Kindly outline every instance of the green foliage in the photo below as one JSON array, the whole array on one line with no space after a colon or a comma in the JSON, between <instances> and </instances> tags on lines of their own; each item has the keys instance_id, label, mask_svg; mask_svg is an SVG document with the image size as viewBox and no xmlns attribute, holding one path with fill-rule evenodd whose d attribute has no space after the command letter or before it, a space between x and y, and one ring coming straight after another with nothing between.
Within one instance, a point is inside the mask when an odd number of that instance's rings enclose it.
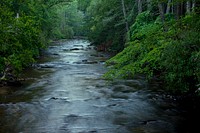
<instances>
[{"instance_id":1,"label":"green foliage","mask_svg":"<svg viewBox=\"0 0 200 133\"><path fill-rule=\"evenodd\" d=\"M141 49L141 47L139 43L134 43L136 44L131 44L127 47L121 52L106 62L106 63L109 67L111 64L111 71L110 71L103 76L110 79L115 78L132 78L136 72L137 70L136 71L135 67L130 67L135 65L135 61L137 61L137 59L140 53Z\"/></svg>"},{"instance_id":2,"label":"green foliage","mask_svg":"<svg viewBox=\"0 0 200 133\"><path fill-rule=\"evenodd\" d=\"M78 0L78 9L84 12L86 12L87 8L90 4L91 0Z\"/></svg>"},{"instance_id":3,"label":"green foliage","mask_svg":"<svg viewBox=\"0 0 200 133\"><path fill-rule=\"evenodd\" d=\"M149 12L144 12L137 16L135 23L132 26L130 32L131 38L129 42L127 42L127 47L121 52L106 62L109 67L110 65L110 71L103 76L106 78L112 79L115 78L133 78L135 74L142 73L146 75L149 79L154 76L158 76L164 81L164 85L167 90L173 92L185 93L189 91L195 91L200 81L200 70L199 72L200 64L200 41L199 37L200 17L195 14L191 14L190 16L186 16L182 19L177 22L171 19L166 23L169 31L164 31L161 24L158 19L152 17Z\"/></svg>"},{"instance_id":4,"label":"green foliage","mask_svg":"<svg viewBox=\"0 0 200 133\"><path fill-rule=\"evenodd\" d=\"M197 84L199 84L200 80L199 81L200 73L199 69L200 63L200 58L199 54L200 48L199 30L200 22L200 17L195 14L191 14L193 15L187 16L181 20L181 26L180 23L175 23L173 27L169 29L168 33L170 34L172 40L168 44L164 51L161 60L162 58L162 65L165 66L165 73L164 78L166 82L168 89L172 88L176 88L177 89L172 91L177 91L186 92L191 91L197 89Z\"/></svg>"},{"instance_id":5,"label":"green foliage","mask_svg":"<svg viewBox=\"0 0 200 133\"><path fill-rule=\"evenodd\" d=\"M120 51L124 48L124 44L126 39L126 26L125 21L123 14L122 5L121 0L94 0L89 2L91 3L89 4L84 4L88 6L86 9L87 24L88 30L88 37L90 41L97 45L103 45L109 42L113 42L108 46L110 51L112 51L116 52ZM132 23L133 14L129 15L131 11L132 12L133 12L132 7L136 1L126 0L125 4L129 18L128 17L128 22Z\"/></svg>"},{"instance_id":6,"label":"green foliage","mask_svg":"<svg viewBox=\"0 0 200 133\"><path fill-rule=\"evenodd\" d=\"M25 67L29 66L31 62L32 64L34 61L33 57L33 53L32 52L28 50L25 50L20 53L21 54L13 55L9 56L8 59L13 67L16 69L14 69L17 73L19 72Z\"/></svg>"},{"instance_id":7,"label":"green foliage","mask_svg":"<svg viewBox=\"0 0 200 133\"><path fill-rule=\"evenodd\" d=\"M31 2L20 1L4 0L6 1L0 3L0 64L0 72L1 72L7 68L5 67L11 67L12 71L13 69L13 74L17 74L18 73L25 67L29 66L34 60L34 58L39 56L39 50L45 47L45 43L41 40L43 32L42 29L42 23L41 19L37 19L38 16L34 16L31 12L23 12L27 9L29 9ZM15 14L20 12L20 17L16 18Z\"/></svg>"},{"instance_id":8,"label":"green foliage","mask_svg":"<svg viewBox=\"0 0 200 133\"><path fill-rule=\"evenodd\" d=\"M8 67L12 69L14 74L18 74L26 67L33 63L35 58L37 58L40 54L40 50L45 48L48 44L48 39L71 38L74 34L74 32L78 32L81 30L79 26L82 21L83 17L82 13L78 11L77 2L76 0L64 0L66 1L60 0L48 0L50 1L42 0L31 0L27 1L21 0L5 0L0 3L0 74ZM69 2L73 2L70 4L69 6ZM64 5L60 5L64 3Z\"/></svg>"},{"instance_id":9,"label":"green foliage","mask_svg":"<svg viewBox=\"0 0 200 133\"><path fill-rule=\"evenodd\" d=\"M80 12L78 9L78 2L75 0L70 3L71 4L65 5L60 6L62 5L57 6L57 7L54 13L56 14L57 22L56 20L55 24L52 29L51 36L52 39L56 39L71 38L74 36L85 36L84 27L84 15L81 10Z\"/></svg>"},{"instance_id":10,"label":"green foliage","mask_svg":"<svg viewBox=\"0 0 200 133\"><path fill-rule=\"evenodd\" d=\"M1 49L2 51L2 55L0 56L4 56L6 58L6 62L11 65L15 72L19 72L25 67L31 63L33 62L33 58L39 56L39 48L40 48L44 47L40 41L40 39L39 35L41 31L40 31L38 26L37 24L32 17L28 17L24 16L26 17L21 17L17 19L13 19L13 23L9 25L9 31L8 31L2 35L4 35L4 38L1 38L1 43L3 48ZM2 66L0 67L4 67L6 66Z\"/></svg>"}]
</instances>

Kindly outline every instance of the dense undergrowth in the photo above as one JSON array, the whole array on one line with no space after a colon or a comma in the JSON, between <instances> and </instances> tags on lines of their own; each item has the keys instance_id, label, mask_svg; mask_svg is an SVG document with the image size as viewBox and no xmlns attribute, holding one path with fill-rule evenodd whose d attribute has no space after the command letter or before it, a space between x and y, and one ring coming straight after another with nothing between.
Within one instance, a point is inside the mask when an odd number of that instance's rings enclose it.
<instances>
[{"instance_id":1,"label":"dense undergrowth","mask_svg":"<svg viewBox=\"0 0 200 133\"><path fill-rule=\"evenodd\" d=\"M138 15L135 22L131 27L129 33L130 37L126 44L126 46L124 50L106 62L106 63L111 69L103 76L109 79L118 78L124 78L129 79L133 78L135 74L142 73L146 75L148 79L156 76L162 80L165 89L174 93L180 93L193 92L197 90L199 86L200 80L200 19L199 15L194 13L183 17L177 21L173 16L168 15L168 20L164 24L160 21L159 17L155 18L148 10Z\"/></svg>"}]
</instances>

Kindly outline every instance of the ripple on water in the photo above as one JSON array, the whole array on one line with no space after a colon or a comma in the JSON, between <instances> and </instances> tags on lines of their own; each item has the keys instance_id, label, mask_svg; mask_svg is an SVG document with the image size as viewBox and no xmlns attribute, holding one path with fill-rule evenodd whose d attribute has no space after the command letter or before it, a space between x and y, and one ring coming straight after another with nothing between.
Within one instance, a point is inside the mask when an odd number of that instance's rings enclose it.
<instances>
[{"instance_id":1,"label":"ripple on water","mask_svg":"<svg viewBox=\"0 0 200 133\"><path fill-rule=\"evenodd\" d=\"M147 83L143 76L139 75L133 80L116 80L112 82L104 80L100 77L106 72L105 66L101 62L109 58L105 53L97 52L90 46L89 42L81 40L72 40L68 41L65 41L54 44L47 50L47 56L39 62L38 66L32 71L28 70L25 77L34 77L35 79L28 84L10 94L4 95L4 93L8 93L2 89L0 93L0 96L6 96L7 103L0 104L0 132L33 133L175 133L176 123L179 118L176 111L176 106L172 106L166 102L157 94L147 90Z\"/></svg>"}]
</instances>

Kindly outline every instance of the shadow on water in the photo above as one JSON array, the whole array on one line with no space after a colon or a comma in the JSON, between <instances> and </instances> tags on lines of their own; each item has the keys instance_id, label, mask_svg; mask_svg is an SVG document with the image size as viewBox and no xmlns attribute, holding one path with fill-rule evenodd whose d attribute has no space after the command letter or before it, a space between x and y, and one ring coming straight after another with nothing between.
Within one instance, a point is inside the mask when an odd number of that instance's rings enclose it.
<instances>
[{"instance_id":1,"label":"shadow on water","mask_svg":"<svg viewBox=\"0 0 200 133\"><path fill-rule=\"evenodd\" d=\"M101 76L106 72L106 68L104 62L110 57L109 54L95 51L88 41L75 39L73 40L63 41L52 44L44 54L44 55L33 68L25 71L21 77L26 78L30 80L25 81L23 86L19 88L0 88L0 132L5 133L180 133L189 133L194 130L186 130L191 124L187 125L188 119L193 123L194 121L188 118L185 108L181 108L178 104L177 99L173 98L172 96L163 94L158 92L152 91L150 85L145 81L144 77L139 75L134 80L123 80L107 81L102 79ZM152 88L160 88L155 83Z\"/></svg>"}]
</instances>

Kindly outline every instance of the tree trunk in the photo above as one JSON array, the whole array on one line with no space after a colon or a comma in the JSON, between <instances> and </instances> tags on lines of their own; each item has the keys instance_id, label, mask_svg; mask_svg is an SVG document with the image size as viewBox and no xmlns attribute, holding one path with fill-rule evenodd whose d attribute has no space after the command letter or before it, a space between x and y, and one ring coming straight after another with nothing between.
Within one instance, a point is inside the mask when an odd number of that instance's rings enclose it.
<instances>
[{"instance_id":1,"label":"tree trunk","mask_svg":"<svg viewBox=\"0 0 200 133\"><path fill-rule=\"evenodd\" d=\"M196 8L195 10L196 6L196 0L192 0L192 12L195 12Z\"/></svg>"},{"instance_id":2,"label":"tree trunk","mask_svg":"<svg viewBox=\"0 0 200 133\"><path fill-rule=\"evenodd\" d=\"M185 10L184 6L184 2L181 2L181 10L180 14L182 17L185 13L184 8Z\"/></svg>"},{"instance_id":3,"label":"tree trunk","mask_svg":"<svg viewBox=\"0 0 200 133\"><path fill-rule=\"evenodd\" d=\"M182 4L178 3L176 5L176 19L178 20L180 18L181 14L181 5Z\"/></svg>"},{"instance_id":4,"label":"tree trunk","mask_svg":"<svg viewBox=\"0 0 200 133\"><path fill-rule=\"evenodd\" d=\"M151 0L147 0L147 10L149 10L150 11L152 7L151 2Z\"/></svg>"},{"instance_id":5,"label":"tree trunk","mask_svg":"<svg viewBox=\"0 0 200 133\"><path fill-rule=\"evenodd\" d=\"M122 5L122 9L123 13L126 26L126 32L130 31L129 30L129 26L128 25L126 11L124 1L125 0L121 0Z\"/></svg>"},{"instance_id":6,"label":"tree trunk","mask_svg":"<svg viewBox=\"0 0 200 133\"><path fill-rule=\"evenodd\" d=\"M191 13L191 2L189 1L187 1L186 6L186 13L189 14Z\"/></svg>"},{"instance_id":7,"label":"tree trunk","mask_svg":"<svg viewBox=\"0 0 200 133\"><path fill-rule=\"evenodd\" d=\"M138 0L138 13L139 15L142 11L142 0Z\"/></svg>"},{"instance_id":8,"label":"tree trunk","mask_svg":"<svg viewBox=\"0 0 200 133\"><path fill-rule=\"evenodd\" d=\"M168 0L166 12L166 14L169 14L170 12L171 4L172 0Z\"/></svg>"},{"instance_id":9,"label":"tree trunk","mask_svg":"<svg viewBox=\"0 0 200 133\"><path fill-rule=\"evenodd\" d=\"M196 2L197 1L193 0L192 3L192 11L194 11L195 10Z\"/></svg>"},{"instance_id":10,"label":"tree trunk","mask_svg":"<svg viewBox=\"0 0 200 133\"><path fill-rule=\"evenodd\" d=\"M172 0L171 13L174 14L174 4L173 0Z\"/></svg>"},{"instance_id":11,"label":"tree trunk","mask_svg":"<svg viewBox=\"0 0 200 133\"><path fill-rule=\"evenodd\" d=\"M17 20L19 17L19 13L17 13L16 16Z\"/></svg>"},{"instance_id":12,"label":"tree trunk","mask_svg":"<svg viewBox=\"0 0 200 133\"><path fill-rule=\"evenodd\" d=\"M161 19L162 23L164 24L165 19L163 7L162 3L158 3L158 6Z\"/></svg>"}]
</instances>

